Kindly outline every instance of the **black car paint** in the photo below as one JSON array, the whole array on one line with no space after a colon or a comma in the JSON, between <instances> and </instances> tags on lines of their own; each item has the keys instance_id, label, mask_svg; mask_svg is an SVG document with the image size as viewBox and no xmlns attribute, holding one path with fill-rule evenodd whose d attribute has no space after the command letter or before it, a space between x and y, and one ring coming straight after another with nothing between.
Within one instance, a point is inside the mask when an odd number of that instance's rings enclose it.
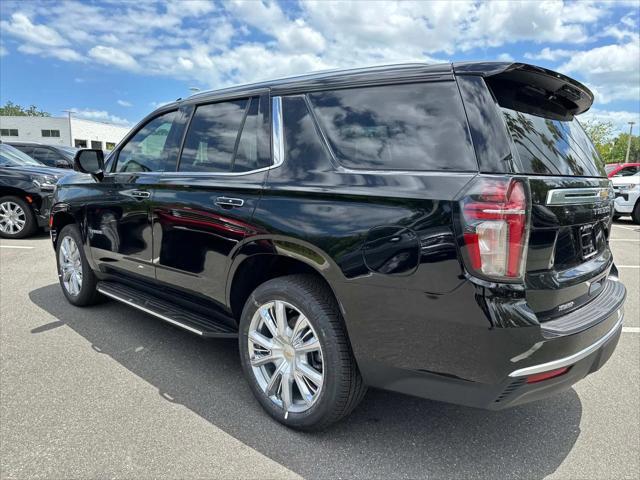
<instances>
[{"instance_id":1,"label":"black car paint","mask_svg":"<svg viewBox=\"0 0 640 480\"><path fill-rule=\"evenodd\" d=\"M43 191L33 182L39 177L46 175L59 179L71 172L69 170L59 169L42 166L0 166L0 197L7 195L17 196L24 199L28 196L31 200L29 202L35 214L39 227L48 227L50 209L52 205L53 191Z\"/></svg>"},{"instance_id":2,"label":"black car paint","mask_svg":"<svg viewBox=\"0 0 640 480\"><path fill-rule=\"evenodd\" d=\"M175 300L201 304L233 324L242 306L233 302L250 262L275 257L298 263L322 276L332 289L340 305L356 360L367 385L486 408L499 408L567 387L604 363L615 346L617 335L600 351L574 365L568 374L540 385L518 385L519 397L503 398L504 389L515 389L509 374L513 369L544 363L583 349L604 335L617 323L622 296L615 310L578 334L548 336L543 322L558 317L558 306L570 299L578 299L573 311L598 295L590 290L590 282L615 282L615 270L606 241L611 224L610 201L604 201L600 213L582 206L548 207L542 201L548 189L608 185L606 178L568 177L529 177L532 192L531 235L525 284L496 284L467 274L459 253L460 232L455 229L459 197L478 174L515 173L508 157L512 150L496 106L488 92L479 93L481 77L511 70L510 63L433 65L407 65L314 75L199 94L157 110L138 125L161 113L180 108L184 114L183 129L194 104L261 94L268 87L272 96L297 94L324 89L438 80L458 82L471 127L464 141L472 145L479 165L476 172L422 172L362 171L345 169L321 146L303 159L246 175L198 175L175 172L128 174L107 173L101 183L84 174L64 178L57 188L52 239L65 223L76 222L81 228L85 251L99 278L116 279L149 290L158 289ZM587 221L601 225L605 241L597 257L586 264L578 263L573 243L574 227ZM217 197L239 197L246 201L242 209L217 207ZM549 267L558 241L564 241L567 251L555 255L561 263ZM149 191L149 199L130 198L132 190ZM115 161L119 150L139 127L135 127L110 158ZM559 77L582 91L590 92L573 80ZM530 69L536 76L549 71Z\"/></svg>"}]
</instances>

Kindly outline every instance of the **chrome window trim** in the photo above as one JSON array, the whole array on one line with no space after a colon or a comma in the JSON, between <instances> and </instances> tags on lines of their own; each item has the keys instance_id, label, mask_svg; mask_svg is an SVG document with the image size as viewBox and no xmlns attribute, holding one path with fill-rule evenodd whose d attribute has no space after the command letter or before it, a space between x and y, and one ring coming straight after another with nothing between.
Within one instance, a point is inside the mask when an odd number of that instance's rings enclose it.
<instances>
[{"instance_id":1,"label":"chrome window trim","mask_svg":"<svg viewBox=\"0 0 640 480\"><path fill-rule=\"evenodd\" d=\"M279 95L272 98L271 118L272 116L271 127L272 157L273 161L272 167L278 167L284 163L284 137L283 126L282 103L282 99Z\"/></svg>"},{"instance_id":2,"label":"chrome window trim","mask_svg":"<svg viewBox=\"0 0 640 480\"><path fill-rule=\"evenodd\" d=\"M588 188L577 188L555 189L549 190L547 194L546 201L546 205L575 205L606 201L611 199L612 195L609 187L592 187ZM602 197L600 193L604 191L607 192L606 197Z\"/></svg>"},{"instance_id":3,"label":"chrome window trim","mask_svg":"<svg viewBox=\"0 0 640 480\"><path fill-rule=\"evenodd\" d=\"M622 325L624 316L621 308L618 311L618 319L613 327L602 337L591 345L572 355L542 364L535 365L517 370L510 373L508 377L521 377L541 373L560 368L572 365L595 352L617 333Z\"/></svg>"},{"instance_id":4,"label":"chrome window trim","mask_svg":"<svg viewBox=\"0 0 640 480\"><path fill-rule=\"evenodd\" d=\"M241 176L264 172L280 166L284 163L284 147L282 101L281 96L272 97L271 118L272 116L271 127L272 164L268 166L248 171L240 172L196 172L174 171L140 172L107 172L110 174L121 174L152 175L182 177L210 177ZM188 125L185 129L185 136L188 130Z\"/></svg>"}]
</instances>

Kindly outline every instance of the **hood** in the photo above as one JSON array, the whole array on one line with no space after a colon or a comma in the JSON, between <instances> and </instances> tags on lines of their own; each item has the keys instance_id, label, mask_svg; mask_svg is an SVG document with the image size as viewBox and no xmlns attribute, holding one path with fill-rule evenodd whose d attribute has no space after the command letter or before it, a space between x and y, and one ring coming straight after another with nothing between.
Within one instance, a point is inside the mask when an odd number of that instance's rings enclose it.
<instances>
[{"instance_id":1,"label":"hood","mask_svg":"<svg viewBox=\"0 0 640 480\"><path fill-rule=\"evenodd\" d=\"M625 176L614 177L610 179L614 186L627 185L636 185L640 184L640 175L635 174L637 175Z\"/></svg>"},{"instance_id":2,"label":"hood","mask_svg":"<svg viewBox=\"0 0 640 480\"><path fill-rule=\"evenodd\" d=\"M37 175L47 175L55 177L57 180L71 173L74 173L73 170L56 168L43 166L30 166L26 166L6 167L11 169L11 171L17 171L27 173L31 173Z\"/></svg>"}]
</instances>

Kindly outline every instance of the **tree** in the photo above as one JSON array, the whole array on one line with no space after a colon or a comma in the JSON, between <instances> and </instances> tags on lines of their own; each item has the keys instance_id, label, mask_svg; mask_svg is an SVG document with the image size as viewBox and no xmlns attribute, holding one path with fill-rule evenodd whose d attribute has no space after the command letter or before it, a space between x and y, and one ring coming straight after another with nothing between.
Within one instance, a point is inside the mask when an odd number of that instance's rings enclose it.
<instances>
[{"instance_id":1,"label":"tree","mask_svg":"<svg viewBox=\"0 0 640 480\"><path fill-rule=\"evenodd\" d=\"M32 105L27 108L14 103L8 100L5 105L0 108L0 116L30 116L51 117L50 113L47 112L40 109L36 106Z\"/></svg>"},{"instance_id":2,"label":"tree","mask_svg":"<svg viewBox=\"0 0 640 480\"><path fill-rule=\"evenodd\" d=\"M629 133L623 133L618 136L612 144L610 152L610 163L621 163L625 161L628 142L629 142ZM629 158L629 162L640 162L640 137L637 135L632 135Z\"/></svg>"},{"instance_id":3,"label":"tree","mask_svg":"<svg viewBox=\"0 0 640 480\"><path fill-rule=\"evenodd\" d=\"M629 133L622 133L614 137L615 128L611 122L604 122L595 120L591 120L582 124L586 132L591 139L595 147L603 160L607 163L621 163L625 161L626 155L626 151L629 139ZM631 145L629 159L630 162L640 162L640 137L634 134L631 139Z\"/></svg>"},{"instance_id":4,"label":"tree","mask_svg":"<svg viewBox=\"0 0 640 480\"><path fill-rule=\"evenodd\" d=\"M613 123L594 120L590 120L583 123L582 126L594 145L600 156L605 163L611 163L610 156L614 132L615 129Z\"/></svg>"}]
</instances>

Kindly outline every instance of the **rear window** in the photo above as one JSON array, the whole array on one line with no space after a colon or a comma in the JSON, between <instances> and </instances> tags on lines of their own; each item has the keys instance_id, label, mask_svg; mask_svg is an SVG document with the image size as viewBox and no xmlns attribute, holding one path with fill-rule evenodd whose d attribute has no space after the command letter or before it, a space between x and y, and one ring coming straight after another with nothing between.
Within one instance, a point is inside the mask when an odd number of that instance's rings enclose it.
<instances>
[{"instance_id":1,"label":"rear window","mask_svg":"<svg viewBox=\"0 0 640 480\"><path fill-rule=\"evenodd\" d=\"M507 128L515 145L516 153L512 161L517 174L601 177L606 176L604 163L574 115L585 107L584 102L574 87L553 77L522 72L517 70L489 78L485 81L503 112Z\"/></svg>"},{"instance_id":2,"label":"rear window","mask_svg":"<svg viewBox=\"0 0 640 480\"><path fill-rule=\"evenodd\" d=\"M460 96L454 81L424 83L358 88L310 93L308 97L321 126L338 161L347 168L380 170L467 171L478 170Z\"/></svg>"},{"instance_id":3,"label":"rear window","mask_svg":"<svg viewBox=\"0 0 640 480\"><path fill-rule=\"evenodd\" d=\"M502 108L507 126L515 144L519 159L514 160L520 173L547 175L585 176L606 176L603 162L576 118L569 120L558 120L506 108Z\"/></svg>"}]
</instances>

